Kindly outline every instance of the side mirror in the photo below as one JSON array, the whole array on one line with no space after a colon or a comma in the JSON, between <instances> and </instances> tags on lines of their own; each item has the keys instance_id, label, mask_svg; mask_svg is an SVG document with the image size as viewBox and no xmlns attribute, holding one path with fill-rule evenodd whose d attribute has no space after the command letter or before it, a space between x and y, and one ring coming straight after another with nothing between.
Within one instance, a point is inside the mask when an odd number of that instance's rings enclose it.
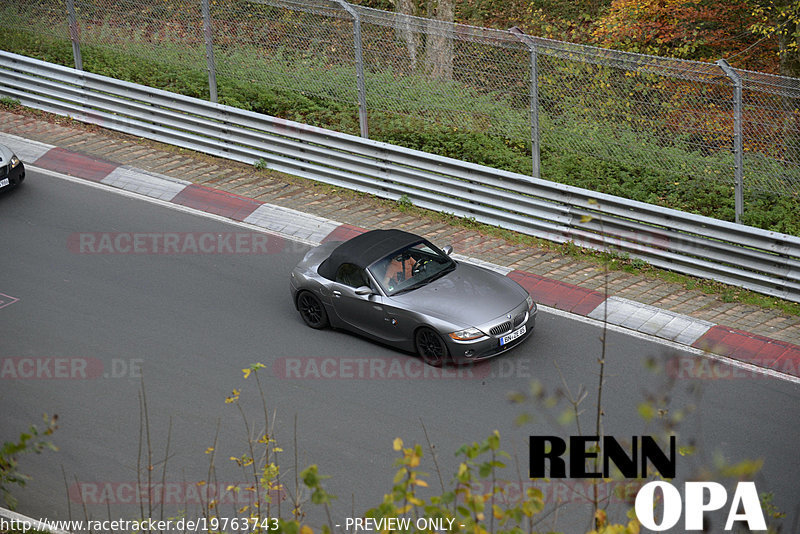
<instances>
[{"instance_id":1,"label":"side mirror","mask_svg":"<svg viewBox=\"0 0 800 534\"><path fill-rule=\"evenodd\" d=\"M371 288L367 286L361 286L355 289L355 294L360 296L364 296L373 294L373 292Z\"/></svg>"},{"instance_id":2,"label":"side mirror","mask_svg":"<svg viewBox=\"0 0 800 534\"><path fill-rule=\"evenodd\" d=\"M453 251L453 247L450 245L446 245L442 250L445 254L449 256Z\"/></svg>"}]
</instances>

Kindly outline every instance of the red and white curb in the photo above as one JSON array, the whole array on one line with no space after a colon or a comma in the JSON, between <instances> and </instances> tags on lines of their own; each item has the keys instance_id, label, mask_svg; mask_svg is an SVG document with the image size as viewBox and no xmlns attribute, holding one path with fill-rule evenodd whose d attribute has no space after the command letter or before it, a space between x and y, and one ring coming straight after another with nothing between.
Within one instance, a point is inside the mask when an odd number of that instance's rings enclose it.
<instances>
[{"instance_id":1,"label":"red and white curb","mask_svg":"<svg viewBox=\"0 0 800 534\"><path fill-rule=\"evenodd\" d=\"M714 323L693 318L677 313L622 298L611 296L587 315L598 320L605 320L612 324L664 339L691 346L714 326Z\"/></svg>"},{"instance_id":2,"label":"red and white curb","mask_svg":"<svg viewBox=\"0 0 800 534\"><path fill-rule=\"evenodd\" d=\"M541 306L608 323L623 329L654 337L739 362L794 381L800 379L800 346L724 326L619 297L606 297L600 292L489 262L455 254L455 258L494 270L519 282ZM344 240L366 230L354 226L159 174L117 164L9 134L0 133L0 142L10 147L26 165L56 172L99 183L139 195L182 206L254 226L290 239L313 245L332 240Z\"/></svg>"}]
</instances>

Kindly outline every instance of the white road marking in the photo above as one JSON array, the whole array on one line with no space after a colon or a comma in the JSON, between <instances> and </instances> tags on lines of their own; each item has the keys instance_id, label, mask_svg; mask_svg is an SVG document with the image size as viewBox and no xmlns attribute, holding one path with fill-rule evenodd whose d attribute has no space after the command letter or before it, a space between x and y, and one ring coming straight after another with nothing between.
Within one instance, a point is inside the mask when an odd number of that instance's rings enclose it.
<instances>
[{"instance_id":1,"label":"white road marking","mask_svg":"<svg viewBox=\"0 0 800 534\"><path fill-rule=\"evenodd\" d=\"M31 165L26 166L43 174L135 199L141 200L178 211L214 220L250 230L262 232L310 246L318 245L319 241L299 238L294 236L270 230L250 223L235 221L219 215L209 213L156 198L149 197L105 184L79 178ZM800 385L800 378L773 370L764 368L724 356L715 354L667 339L662 338L611 323L606 323L607 328L612 331L678 350L723 363L752 372L762 374L769 377L794 383ZM550 307L539 305L538 309L542 312L578 321L601 328L605 324L599 319L580 315Z\"/></svg>"}]
</instances>

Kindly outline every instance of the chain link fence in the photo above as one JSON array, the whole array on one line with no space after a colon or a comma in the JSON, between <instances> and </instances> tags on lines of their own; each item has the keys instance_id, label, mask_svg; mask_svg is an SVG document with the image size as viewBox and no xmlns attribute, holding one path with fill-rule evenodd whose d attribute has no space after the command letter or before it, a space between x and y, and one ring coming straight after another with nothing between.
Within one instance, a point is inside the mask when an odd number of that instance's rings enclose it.
<instances>
[{"instance_id":1,"label":"chain link fence","mask_svg":"<svg viewBox=\"0 0 800 534\"><path fill-rule=\"evenodd\" d=\"M329 0L0 0L0 15L5 25L36 39L53 39L71 48L74 65L89 70L100 62L117 77L134 81L134 69L150 68L161 89L174 90L180 78L180 92L250 109L270 109L277 115L299 99L320 118L332 107L340 111L333 129L403 144L405 132L426 131L468 143L460 134L481 133L527 156L524 165L509 163L505 168L550 179L553 154L589 156L641 172L653 171L679 177L674 186L688 188L714 180L737 195L736 220L741 216L743 191L800 197L800 80L733 69L723 62L717 64L639 55L525 36L520 32L488 29L402 15ZM65 63L69 53L43 60Z\"/></svg>"}]
</instances>

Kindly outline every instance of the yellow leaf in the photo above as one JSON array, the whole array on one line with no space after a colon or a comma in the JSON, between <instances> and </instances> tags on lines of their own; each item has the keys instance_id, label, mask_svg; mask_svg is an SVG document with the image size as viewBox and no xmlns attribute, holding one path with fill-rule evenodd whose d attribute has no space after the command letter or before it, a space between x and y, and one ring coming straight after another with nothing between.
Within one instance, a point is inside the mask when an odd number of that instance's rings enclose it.
<instances>
[{"instance_id":1,"label":"yellow leaf","mask_svg":"<svg viewBox=\"0 0 800 534\"><path fill-rule=\"evenodd\" d=\"M655 411L652 405L645 402L639 404L638 409L639 415L646 421L652 420L655 415Z\"/></svg>"},{"instance_id":2,"label":"yellow leaf","mask_svg":"<svg viewBox=\"0 0 800 534\"><path fill-rule=\"evenodd\" d=\"M405 477L407 472L406 468L400 468L402 469L398 470L393 480L393 484L398 484Z\"/></svg>"},{"instance_id":3,"label":"yellow leaf","mask_svg":"<svg viewBox=\"0 0 800 534\"><path fill-rule=\"evenodd\" d=\"M393 448L395 451L399 451L402 449L403 443L402 439L398 437L394 440L393 444Z\"/></svg>"},{"instance_id":4,"label":"yellow leaf","mask_svg":"<svg viewBox=\"0 0 800 534\"><path fill-rule=\"evenodd\" d=\"M595 519L596 525L601 526L601 527L606 525L607 521L607 515L605 511L601 509L598 509L595 514Z\"/></svg>"},{"instance_id":5,"label":"yellow leaf","mask_svg":"<svg viewBox=\"0 0 800 534\"><path fill-rule=\"evenodd\" d=\"M542 500L544 496L542 491L538 488L532 486L527 488L526 492L526 496L529 498Z\"/></svg>"},{"instance_id":6,"label":"yellow leaf","mask_svg":"<svg viewBox=\"0 0 800 534\"><path fill-rule=\"evenodd\" d=\"M495 519L503 519L504 515L504 513L501 507L495 504L494 506L493 504L493 514Z\"/></svg>"},{"instance_id":7,"label":"yellow leaf","mask_svg":"<svg viewBox=\"0 0 800 534\"><path fill-rule=\"evenodd\" d=\"M459 466L458 472L458 476L460 476L464 474L468 469L468 467L465 463L461 463Z\"/></svg>"}]
</instances>

